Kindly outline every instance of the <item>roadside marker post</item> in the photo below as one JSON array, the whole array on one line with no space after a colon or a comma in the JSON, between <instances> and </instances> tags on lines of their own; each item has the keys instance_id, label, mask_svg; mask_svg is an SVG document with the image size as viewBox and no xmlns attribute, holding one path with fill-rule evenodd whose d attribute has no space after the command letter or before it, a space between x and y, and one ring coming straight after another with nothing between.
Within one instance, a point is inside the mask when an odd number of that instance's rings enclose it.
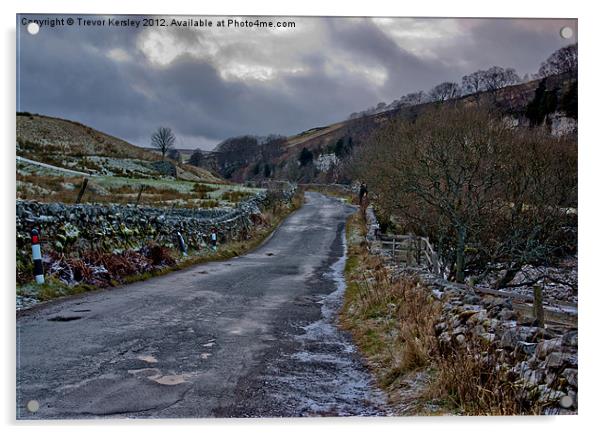
<instances>
[{"instance_id":1,"label":"roadside marker post","mask_svg":"<svg viewBox=\"0 0 602 434\"><path fill-rule=\"evenodd\" d=\"M217 251L217 234L215 228L213 228L211 233L210 236L211 244L211 248L213 251Z\"/></svg>"},{"instance_id":2,"label":"roadside marker post","mask_svg":"<svg viewBox=\"0 0 602 434\"><path fill-rule=\"evenodd\" d=\"M31 232L32 252L33 261L34 265L34 271L35 279L37 284L44 284L45 281L43 268L41 250L40 235L38 229L34 228Z\"/></svg>"},{"instance_id":3,"label":"roadside marker post","mask_svg":"<svg viewBox=\"0 0 602 434\"><path fill-rule=\"evenodd\" d=\"M180 249L183 255L183 256L187 256L187 248L185 244L184 240L180 232L178 230L177 235L178 241Z\"/></svg>"}]
</instances>

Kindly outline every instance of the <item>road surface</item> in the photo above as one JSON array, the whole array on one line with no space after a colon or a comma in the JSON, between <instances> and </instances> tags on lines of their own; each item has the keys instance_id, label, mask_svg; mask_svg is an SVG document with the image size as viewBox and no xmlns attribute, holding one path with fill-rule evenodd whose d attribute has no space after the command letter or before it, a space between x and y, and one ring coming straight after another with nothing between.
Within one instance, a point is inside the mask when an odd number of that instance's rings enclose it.
<instances>
[{"instance_id":1,"label":"road surface","mask_svg":"<svg viewBox=\"0 0 602 434\"><path fill-rule=\"evenodd\" d=\"M344 221L354 209L338 200L307 192L305 205L287 219L260 248L251 253L231 260L200 265L178 272L112 290L93 293L52 303L21 314L17 321L17 417L21 419L58 418L129 417L135 418L300 416L323 415L381 415L387 412L384 396L375 387L348 335L335 326L344 288L341 274L344 264ZM35 402L40 406L36 411L28 411L27 404Z\"/></svg>"}]
</instances>

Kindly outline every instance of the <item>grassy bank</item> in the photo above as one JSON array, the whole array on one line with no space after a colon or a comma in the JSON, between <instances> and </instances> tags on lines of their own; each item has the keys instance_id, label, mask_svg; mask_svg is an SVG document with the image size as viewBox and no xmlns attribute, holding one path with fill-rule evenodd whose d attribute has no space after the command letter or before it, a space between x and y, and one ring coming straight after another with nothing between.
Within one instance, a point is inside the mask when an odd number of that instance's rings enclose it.
<instances>
[{"instance_id":1,"label":"grassy bank","mask_svg":"<svg viewBox=\"0 0 602 434\"><path fill-rule=\"evenodd\" d=\"M452 324L455 320L446 308L447 296L437 300L429 289L417 278L405 276L394 277L380 257L369 253L365 238L365 224L360 214L356 213L347 221L348 258L345 271L347 286L341 317L341 325L350 331L358 347L364 356L379 385L387 394L390 402L400 415L422 415L445 414L492 415L542 414L544 407L508 369L513 366L512 351L506 351L494 342L483 340L469 333L463 336L462 345L446 345L437 332L441 324ZM469 316L474 312L466 311Z\"/></svg>"},{"instance_id":2,"label":"grassy bank","mask_svg":"<svg viewBox=\"0 0 602 434\"><path fill-rule=\"evenodd\" d=\"M81 203L126 204L138 203L145 206L166 207L170 206L186 208L209 208L233 205L254 194L260 190L237 185L200 182L169 178L140 178L120 176L102 176L87 177L87 186ZM17 198L23 200L31 200L43 202L75 203L84 181L83 177L41 168L23 163L17 163Z\"/></svg>"},{"instance_id":3,"label":"grassy bank","mask_svg":"<svg viewBox=\"0 0 602 434\"><path fill-rule=\"evenodd\" d=\"M139 252L127 251L119 254L115 253L90 253L101 257L97 260L111 273L112 277L106 284L96 285L85 281L86 271L79 271L82 275L82 281L76 284L68 284L51 273L47 274L45 285L37 285L33 283L17 286L17 295L34 298L40 301L46 301L60 297L93 291L108 287L116 287L148 279L199 264L212 261L226 260L246 253L258 247L280 224L288 215L302 206L303 202L303 195L299 192L288 205L279 205L262 212L260 223L254 226L250 238L243 240L233 240L219 245L216 252L209 249L187 251L189 256L184 256L176 249L157 246L153 246L148 249L147 257ZM81 270L86 268L82 259L78 258L65 259L74 270ZM135 269L138 261L144 261L156 265L143 267L141 271Z\"/></svg>"},{"instance_id":4,"label":"grassy bank","mask_svg":"<svg viewBox=\"0 0 602 434\"><path fill-rule=\"evenodd\" d=\"M379 387L386 392L390 402L400 414L427 414L446 413L446 403L432 395L432 384L436 375L436 367L433 363L437 346L434 331L434 325L440 313L440 305L415 281L393 281L380 258L369 254L365 240L365 225L360 214L356 212L347 222L348 258L345 270L347 289L340 322L352 335L375 377Z\"/></svg>"}]
</instances>

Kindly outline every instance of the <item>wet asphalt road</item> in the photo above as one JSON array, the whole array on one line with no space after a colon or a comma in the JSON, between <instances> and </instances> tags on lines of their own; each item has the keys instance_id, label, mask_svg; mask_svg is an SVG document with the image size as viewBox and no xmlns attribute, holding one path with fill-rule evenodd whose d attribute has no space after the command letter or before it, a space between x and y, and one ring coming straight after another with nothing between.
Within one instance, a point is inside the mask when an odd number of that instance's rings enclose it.
<instances>
[{"instance_id":1,"label":"wet asphalt road","mask_svg":"<svg viewBox=\"0 0 602 434\"><path fill-rule=\"evenodd\" d=\"M380 415L386 413L383 395L376 389L348 335L335 326L343 294L342 271L344 264L344 221L354 209L336 200L314 193L307 193L305 205L284 222L267 242L254 252L231 260L200 265L175 273L119 288L56 302L20 315L17 321L17 417L21 419L108 417L168 418L342 415ZM39 410L32 413L25 407L32 399L39 402Z\"/></svg>"}]
</instances>

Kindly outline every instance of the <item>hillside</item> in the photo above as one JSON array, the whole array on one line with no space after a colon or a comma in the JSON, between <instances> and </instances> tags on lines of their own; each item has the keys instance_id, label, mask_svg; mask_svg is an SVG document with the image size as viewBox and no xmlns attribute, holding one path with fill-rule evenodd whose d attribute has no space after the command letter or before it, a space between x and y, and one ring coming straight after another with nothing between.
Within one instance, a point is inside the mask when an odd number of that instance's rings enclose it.
<instances>
[{"instance_id":1,"label":"hillside","mask_svg":"<svg viewBox=\"0 0 602 434\"><path fill-rule=\"evenodd\" d=\"M344 163L352 153L354 147L360 146L377 128L393 119L401 118L411 120L416 119L420 114L436 105L441 106L460 104L489 106L512 119L514 124L521 125L545 122L554 133L562 134L574 131L576 127L577 77L573 74L562 74L486 92L481 92L442 102L434 102L400 107L395 109L310 129L296 135L288 137L276 147L271 146L268 153L265 145L256 145L254 158L248 159L248 149L230 149L227 154L218 146L214 155L218 163L217 168L221 175L237 181L256 180L265 179L267 173L270 178L285 179L304 182L347 182L351 178ZM311 161L305 165L299 164L299 158L304 148L311 152ZM242 141L241 146L248 146Z\"/></svg>"},{"instance_id":2,"label":"hillside","mask_svg":"<svg viewBox=\"0 0 602 434\"><path fill-rule=\"evenodd\" d=\"M18 112L16 125L17 155L25 158L43 163L96 175L104 175L133 176L145 178L172 176L185 180L203 182L223 182L209 171L173 161L162 163L160 156L149 150L141 148L77 122L42 115Z\"/></svg>"}]
</instances>

